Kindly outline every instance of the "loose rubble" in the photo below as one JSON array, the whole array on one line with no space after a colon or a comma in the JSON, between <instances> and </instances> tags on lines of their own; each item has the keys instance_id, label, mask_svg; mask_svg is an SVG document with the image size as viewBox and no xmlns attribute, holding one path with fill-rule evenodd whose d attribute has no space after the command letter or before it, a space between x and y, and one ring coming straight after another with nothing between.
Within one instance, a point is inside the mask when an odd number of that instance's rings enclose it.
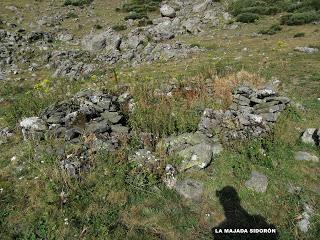
<instances>
[{"instance_id":1,"label":"loose rubble","mask_svg":"<svg viewBox=\"0 0 320 240\"><path fill-rule=\"evenodd\" d=\"M199 130L209 137L216 137L220 136L224 142L231 142L232 140L243 139L247 139L264 136L272 130L272 125L276 122L281 112L285 110L290 101L288 98L279 96L275 91L268 89L255 90L248 87L241 87L236 90L233 96L233 103L227 111L208 109L205 110L199 124Z\"/></svg>"}]
</instances>

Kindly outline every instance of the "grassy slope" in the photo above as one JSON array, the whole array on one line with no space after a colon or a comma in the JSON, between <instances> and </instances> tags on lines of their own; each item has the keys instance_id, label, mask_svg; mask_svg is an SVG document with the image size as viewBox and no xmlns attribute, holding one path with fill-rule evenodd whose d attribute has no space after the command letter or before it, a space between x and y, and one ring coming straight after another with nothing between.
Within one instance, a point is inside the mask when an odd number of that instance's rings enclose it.
<instances>
[{"instance_id":1,"label":"grassy slope","mask_svg":"<svg viewBox=\"0 0 320 240\"><path fill-rule=\"evenodd\" d=\"M257 150L261 142L248 144L244 143L227 150L204 171L184 174L180 177L192 176L205 182L205 197L199 205L185 200L172 191L165 189L154 174L144 171L138 172L124 161L124 155L135 146L126 146L113 156L102 154L94 160L95 168L79 182L62 175L55 158L42 149L60 143L50 142L41 144L21 142L19 137L8 144L1 146L0 160L0 187L4 189L0 196L1 239L10 239L14 237L24 239L46 238L51 239L76 239L80 237L86 239L156 239L161 237L169 239L210 239L210 229L224 219L223 211L214 192L227 185L233 186L237 189L244 208L251 214L260 214L280 230L281 239L318 239L320 233L316 231L320 223L318 207L313 221L313 230L306 234L300 234L295 226L295 218L300 214L300 202L307 201L317 207L319 203L319 165L314 163L296 162L293 158L294 150L309 150L320 156L319 149L299 144L299 135L301 130L307 127L319 127L320 103L317 99L320 89L319 54L309 55L293 52L294 46L317 45L320 33L318 25L307 25L295 27L286 27L276 35L256 38L250 37L251 33L270 26L276 21L275 17L266 17L254 24L246 25L236 30L216 30L213 36L180 38L207 48L207 51L187 60L157 63L132 69L119 69L119 81L131 85L136 97L143 98L141 83L146 82L149 89L173 78L184 79L206 73L209 68L221 73L243 69L252 72L258 73L268 79L275 77L282 81L284 90L288 96L306 106L307 112L296 110L288 111L277 124L274 133L267 141L267 157L260 156ZM136 128L150 129L162 136L175 131L187 131L186 125L196 125L199 114L194 115L194 110L203 108L200 97L192 106L192 111L187 111L189 102L182 97L176 97L165 104L180 117L174 120L167 121L168 113L166 108L151 111L160 102L155 101L149 105L148 111L141 110L141 114L135 117L133 124ZM244 188L244 181L248 178L251 169L256 169L266 174L269 179L269 187L265 194L254 193ZM111 77L99 75L97 81L87 80L69 88L72 93L81 87L94 86L103 87L114 85ZM7 108L2 108L1 114L10 114L18 104L25 110L17 115L32 115L35 107L28 105L28 98L24 101L20 96L17 101L8 104ZM49 95L39 97L39 109L53 101L60 84L54 84ZM13 82L14 88L7 86L1 89L1 95L23 96L24 88L18 93L12 93L17 84ZM304 188L299 196L289 194L286 189L289 182ZM67 193L67 203L63 205L59 196L62 190ZM296 32L305 32L306 36L302 38L292 38ZM34 157L34 149L39 149L39 157ZM214 100L206 99L207 103L216 106ZM17 162L10 162L11 156L17 156ZM172 123L181 127L177 129L170 128ZM155 120L160 110L162 118ZM59 95L63 98L65 91L61 90ZM166 132L160 130L164 128L171 129ZM148 125L143 125L143 121L149 121ZM7 117L1 120L4 125ZM68 226L64 223L68 218ZM65 80L60 80L62 86ZM23 166L21 172L18 166ZM242 51L246 46L247 52ZM234 59L243 56L238 60Z\"/></svg>"}]
</instances>

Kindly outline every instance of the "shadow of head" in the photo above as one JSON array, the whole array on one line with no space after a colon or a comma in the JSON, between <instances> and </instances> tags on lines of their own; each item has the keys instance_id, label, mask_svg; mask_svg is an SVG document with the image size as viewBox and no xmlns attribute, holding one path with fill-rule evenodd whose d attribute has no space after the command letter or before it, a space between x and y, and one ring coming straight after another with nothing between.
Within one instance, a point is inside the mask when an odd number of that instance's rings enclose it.
<instances>
[{"instance_id":1,"label":"shadow of head","mask_svg":"<svg viewBox=\"0 0 320 240\"><path fill-rule=\"evenodd\" d=\"M277 239L278 237L275 226L267 223L263 217L259 215L251 215L240 205L241 201L236 189L231 186L226 186L220 190L216 191L216 196L218 197L219 201L223 208L225 216L225 220L217 226L212 229L214 239L253 239L257 240L262 239ZM242 233L233 233L238 230L242 231Z\"/></svg>"}]
</instances>

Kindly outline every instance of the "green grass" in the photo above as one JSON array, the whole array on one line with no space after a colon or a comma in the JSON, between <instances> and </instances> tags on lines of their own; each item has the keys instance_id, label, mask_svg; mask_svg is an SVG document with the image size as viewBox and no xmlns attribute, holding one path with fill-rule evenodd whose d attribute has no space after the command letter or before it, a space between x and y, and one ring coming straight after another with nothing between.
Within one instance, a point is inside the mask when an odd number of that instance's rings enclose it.
<instances>
[{"instance_id":1,"label":"green grass","mask_svg":"<svg viewBox=\"0 0 320 240\"><path fill-rule=\"evenodd\" d=\"M259 214L278 227L280 239L319 239L319 195L315 190L319 184L319 164L309 162L296 162L293 157L295 151L307 151L320 156L319 148L301 144L299 137L302 130L308 127L319 127L320 103L317 99L320 91L319 53L308 55L293 52L294 47L308 45L318 46L319 32L316 25L292 26L283 25L281 31L267 37L250 37L252 33L276 24L278 14L274 17L263 16L254 24L246 24L237 30L215 29L215 36L181 36L181 40L207 49L201 53L183 60L161 62L129 68L116 68L117 82L109 72L96 73L97 80L88 79L75 83L62 78L51 83L49 92L45 94L33 90L33 86L46 76L50 76L50 72L44 72L35 83L26 76L27 81L12 81L0 88L0 95L5 99L0 108L0 125L15 127L22 117L37 115L44 108L57 100L65 99L80 89L88 87L120 92L118 84L128 86L136 102L136 111L129 119L130 126L137 132L150 132L159 139L172 134L195 131L203 109L207 107L221 108L221 104L214 97L204 94L204 81L210 79L212 71L219 76L233 74L243 69L261 76L269 80L273 78L281 79L281 93L306 106L307 111L303 112L293 107L286 110L268 138L234 144L227 148L206 170L179 174L179 178L193 178L203 182L205 186L203 200L199 203L189 202L174 191L165 188L160 179L165 163L178 164L179 158L162 159L158 170L136 169L134 165L127 162L127 156L138 147L138 143L132 141L112 154L102 152L90 158L93 168L78 179L71 178L61 172L58 157L53 149L62 147L63 142L52 140L44 142L23 142L17 128L15 137L1 147L0 158L0 188L4 188L0 196L0 239L210 239L211 228L224 220L224 213L215 193L227 185L235 187L241 199L242 207L251 214ZM300 233L296 226L296 218L301 212L300 208L303 201L315 205L315 214L312 220L312 229L306 234ZM268 192L262 194L254 193L243 186L253 170L261 172L269 178ZM158 96L156 89L172 81L177 82L177 89L172 96ZM302 187L301 194L290 194L287 190L289 183ZM188 93L182 89L193 84L196 91ZM66 203L62 204L60 195L63 190L66 194ZM294 33L305 32L304 37L293 38ZM105 3L97 0L101 13ZM82 13L75 12L79 15L80 23L84 21ZM249 48L248 53L240 52L245 47ZM10 161L13 156L18 157L16 162ZM294 14L297 9L287 9ZM68 154L74 150L68 149Z\"/></svg>"}]
</instances>

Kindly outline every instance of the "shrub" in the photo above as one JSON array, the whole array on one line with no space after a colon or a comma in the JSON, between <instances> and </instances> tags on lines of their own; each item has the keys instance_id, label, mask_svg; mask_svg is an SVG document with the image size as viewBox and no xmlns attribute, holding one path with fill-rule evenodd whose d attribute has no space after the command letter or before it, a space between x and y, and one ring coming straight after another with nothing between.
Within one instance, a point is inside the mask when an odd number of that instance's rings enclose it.
<instances>
[{"instance_id":1,"label":"shrub","mask_svg":"<svg viewBox=\"0 0 320 240\"><path fill-rule=\"evenodd\" d=\"M129 12L132 13L125 17L125 20L132 19L140 19L147 18L147 13L153 11L157 10L161 1L162 0L130 0L129 2L123 5L121 9L118 9L119 12L121 10L125 12Z\"/></svg>"},{"instance_id":2,"label":"shrub","mask_svg":"<svg viewBox=\"0 0 320 240\"><path fill-rule=\"evenodd\" d=\"M146 14L147 13L138 13L134 12L125 17L125 20L129 20L130 19L134 20L139 19L148 18Z\"/></svg>"},{"instance_id":3,"label":"shrub","mask_svg":"<svg viewBox=\"0 0 320 240\"><path fill-rule=\"evenodd\" d=\"M116 25L115 24L112 28L113 30L118 31L122 31L127 29L126 25L120 24Z\"/></svg>"},{"instance_id":4,"label":"shrub","mask_svg":"<svg viewBox=\"0 0 320 240\"><path fill-rule=\"evenodd\" d=\"M277 24L272 26L268 29L267 29L259 31L260 34L273 35L282 30L282 27Z\"/></svg>"},{"instance_id":5,"label":"shrub","mask_svg":"<svg viewBox=\"0 0 320 240\"><path fill-rule=\"evenodd\" d=\"M298 34L297 32L294 36L294 38L303 37L305 36L305 33L303 32L299 32Z\"/></svg>"},{"instance_id":6,"label":"shrub","mask_svg":"<svg viewBox=\"0 0 320 240\"><path fill-rule=\"evenodd\" d=\"M238 15L236 19L239 22L247 23L251 23L259 19L260 18L258 14L250 13L242 13Z\"/></svg>"},{"instance_id":7,"label":"shrub","mask_svg":"<svg viewBox=\"0 0 320 240\"><path fill-rule=\"evenodd\" d=\"M93 0L65 0L64 3L65 6L69 5L76 6L82 6L87 4L91 4L89 3L93 2Z\"/></svg>"},{"instance_id":8,"label":"shrub","mask_svg":"<svg viewBox=\"0 0 320 240\"><path fill-rule=\"evenodd\" d=\"M313 21L318 20L320 19L320 13L318 13L314 11L310 11L308 12L298 12L289 14L282 16L280 22L282 23L280 24L291 25L301 25L305 24L310 23Z\"/></svg>"}]
</instances>

